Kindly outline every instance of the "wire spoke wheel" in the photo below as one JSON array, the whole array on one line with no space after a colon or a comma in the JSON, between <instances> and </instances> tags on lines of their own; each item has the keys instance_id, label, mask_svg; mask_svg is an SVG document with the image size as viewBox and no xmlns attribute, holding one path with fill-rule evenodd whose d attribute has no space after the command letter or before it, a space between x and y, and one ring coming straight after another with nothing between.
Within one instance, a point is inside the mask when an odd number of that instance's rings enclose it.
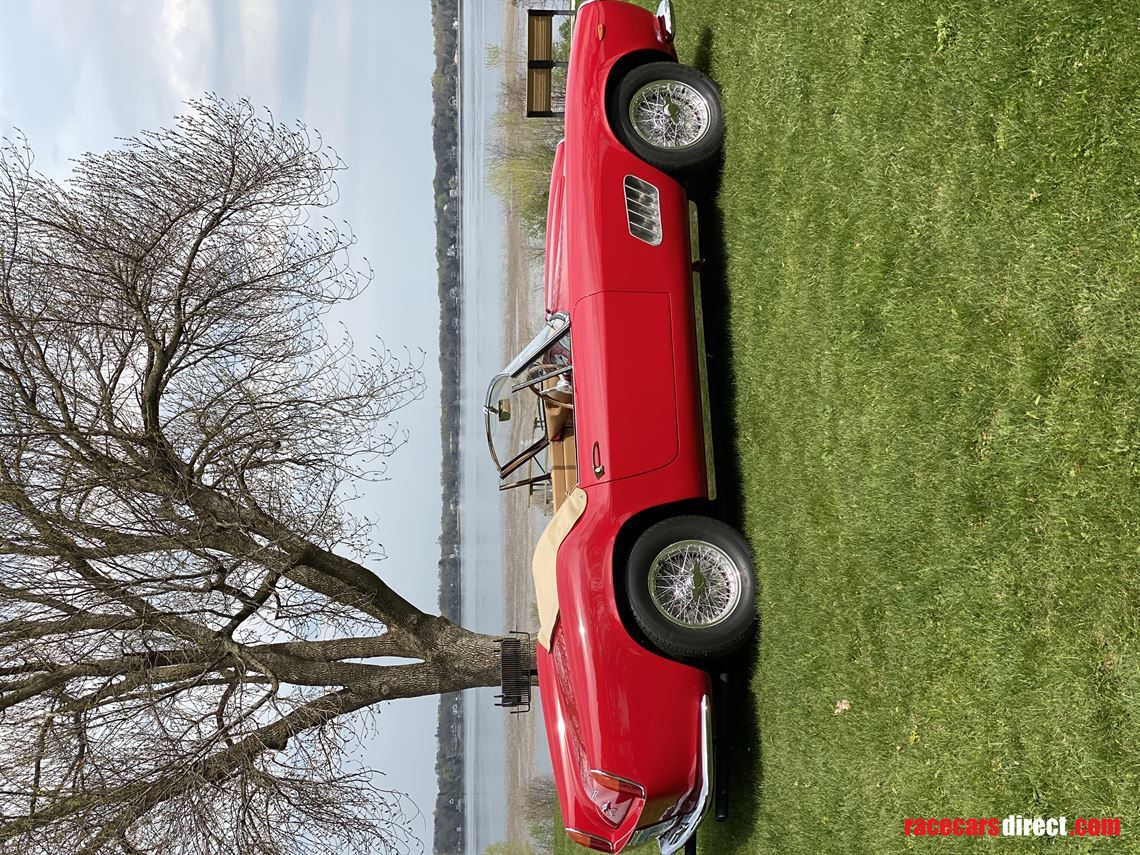
<instances>
[{"instance_id":1,"label":"wire spoke wheel","mask_svg":"<svg viewBox=\"0 0 1140 855\"><path fill-rule=\"evenodd\" d=\"M635 92L629 103L629 119L637 134L647 142L659 148L678 149L691 147L705 137L711 127L711 113L709 101L698 89L682 81L664 79L649 82Z\"/></svg>"},{"instance_id":2,"label":"wire spoke wheel","mask_svg":"<svg viewBox=\"0 0 1140 855\"><path fill-rule=\"evenodd\" d=\"M649 526L635 541L626 560L626 589L631 615L647 643L663 654L684 661L710 661L724 658L742 647L752 637L756 623L756 581L751 551L741 534L723 522L703 515L674 515Z\"/></svg>"},{"instance_id":3,"label":"wire spoke wheel","mask_svg":"<svg viewBox=\"0 0 1140 855\"><path fill-rule=\"evenodd\" d=\"M663 616L676 625L689 628L715 626L729 617L736 609L741 597L742 577L741 570L726 552L713 544L700 540L685 540L670 545L659 553L650 565L648 582L651 600Z\"/></svg>"},{"instance_id":4,"label":"wire spoke wheel","mask_svg":"<svg viewBox=\"0 0 1140 855\"><path fill-rule=\"evenodd\" d=\"M724 139L725 125L721 92L714 82L698 70L673 61L655 61L635 66L622 75L609 100L607 115L615 134L630 151L648 164L677 178L689 178L705 172L714 165Z\"/></svg>"}]
</instances>

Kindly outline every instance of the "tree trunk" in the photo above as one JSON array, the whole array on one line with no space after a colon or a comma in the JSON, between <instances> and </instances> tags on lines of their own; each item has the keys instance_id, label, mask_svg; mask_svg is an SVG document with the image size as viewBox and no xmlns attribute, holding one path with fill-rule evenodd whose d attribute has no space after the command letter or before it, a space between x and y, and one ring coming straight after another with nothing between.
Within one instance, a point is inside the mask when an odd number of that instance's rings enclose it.
<instances>
[{"instance_id":1,"label":"tree trunk","mask_svg":"<svg viewBox=\"0 0 1140 855\"><path fill-rule=\"evenodd\" d=\"M499 637L472 632L441 617L432 617L430 621L431 627L425 627L425 635L430 639L428 647L435 652L431 660L440 674L440 685L433 691L440 692L458 691L464 689L501 685L501 649Z\"/></svg>"}]
</instances>

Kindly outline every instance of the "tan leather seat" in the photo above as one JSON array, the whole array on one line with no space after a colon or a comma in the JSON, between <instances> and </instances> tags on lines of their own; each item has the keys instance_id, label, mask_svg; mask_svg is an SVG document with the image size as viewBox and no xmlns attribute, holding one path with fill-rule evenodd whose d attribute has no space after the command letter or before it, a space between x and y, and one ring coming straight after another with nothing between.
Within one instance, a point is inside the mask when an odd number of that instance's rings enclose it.
<instances>
[{"instance_id":1,"label":"tan leather seat","mask_svg":"<svg viewBox=\"0 0 1140 855\"><path fill-rule=\"evenodd\" d=\"M573 407L552 405L548 400L543 402L545 413L547 435L552 442L558 440L565 427L572 421L573 413ZM554 397L554 393L546 392L547 397Z\"/></svg>"},{"instance_id":2,"label":"tan leather seat","mask_svg":"<svg viewBox=\"0 0 1140 855\"><path fill-rule=\"evenodd\" d=\"M572 428L565 428L561 439L550 444L551 461L552 499L555 511L559 509L578 481L576 447L574 434Z\"/></svg>"},{"instance_id":3,"label":"tan leather seat","mask_svg":"<svg viewBox=\"0 0 1140 855\"><path fill-rule=\"evenodd\" d=\"M577 483L577 460L573 418L572 394L568 391L551 387L544 390L543 403L547 435L550 440L552 499L555 512L559 509ZM562 404L553 403L552 399Z\"/></svg>"}]
</instances>

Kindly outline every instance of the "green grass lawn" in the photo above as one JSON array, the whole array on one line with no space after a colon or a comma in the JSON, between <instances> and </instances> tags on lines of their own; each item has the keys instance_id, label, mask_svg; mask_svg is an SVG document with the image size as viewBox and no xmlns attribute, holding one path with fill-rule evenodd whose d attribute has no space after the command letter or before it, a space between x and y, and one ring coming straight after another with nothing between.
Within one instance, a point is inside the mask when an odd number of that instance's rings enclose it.
<instances>
[{"instance_id":1,"label":"green grass lawn","mask_svg":"<svg viewBox=\"0 0 1140 855\"><path fill-rule=\"evenodd\" d=\"M1140 852L1140 111L1140 10L1132 3L743 2L739 0L677 0L681 58L705 67L723 88L729 126L724 170L715 206L721 220L741 521L756 552L762 632L739 729L733 819L702 831L703 850L714 853L891 853L940 849L1092 851L1086 842L904 839L904 816L1121 816L1125 839L1098 843L1098 852Z\"/></svg>"}]
</instances>

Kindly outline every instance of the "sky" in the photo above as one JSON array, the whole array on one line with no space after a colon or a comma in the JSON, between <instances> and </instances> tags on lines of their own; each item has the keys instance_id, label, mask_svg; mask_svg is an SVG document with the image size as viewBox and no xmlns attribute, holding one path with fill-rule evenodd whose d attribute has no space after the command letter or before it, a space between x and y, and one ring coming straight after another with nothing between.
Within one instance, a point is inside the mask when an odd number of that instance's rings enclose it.
<instances>
[{"instance_id":1,"label":"sky","mask_svg":"<svg viewBox=\"0 0 1140 855\"><path fill-rule=\"evenodd\" d=\"M0 126L7 137L18 127L29 137L39 170L60 181L68 174L70 158L115 147L115 139L170 124L186 100L210 91L230 100L245 96L288 124L300 118L340 154L349 169L338 178L342 199L328 214L351 224L359 242L353 254L368 257L377 276L366 292L338 315L360 348L379 338L393 351L423 351L427 388L424 398L399 413L399 426L409 431L409 441L389 463L387 482L366 488L364 511L378 520L376 535L388 557L372 568L421 609L437 612L440 440L439 428L438 311L433 207L430 80L434 65L429 0L287 0L283 2L183 0L72 2L0 0ZM409 793L421 811L413 830L430 847L435 788L434 761L437 698L398 700L382 707L376 734L369 737L364 760L386 773L380 786Z\"/></svg>"}]
</instances>

